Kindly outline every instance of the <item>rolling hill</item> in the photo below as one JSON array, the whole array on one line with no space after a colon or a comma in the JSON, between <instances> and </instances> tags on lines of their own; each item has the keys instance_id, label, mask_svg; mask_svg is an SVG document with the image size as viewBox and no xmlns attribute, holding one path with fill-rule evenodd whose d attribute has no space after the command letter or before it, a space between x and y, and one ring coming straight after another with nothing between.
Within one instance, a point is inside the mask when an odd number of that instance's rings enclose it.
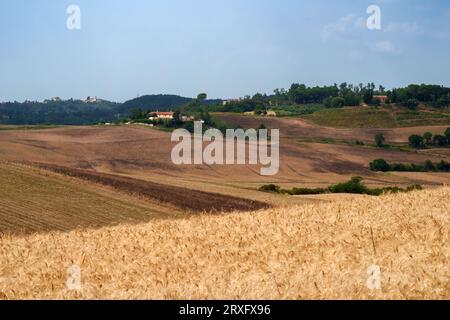
<instances>
[{"instance_id":1,"label":"rolling hill","mask_svg":"<svg viewBox=\"0 0 450 320\"><path fill-rule=\"evenodd\" d=\"M152 111L172 111L176 107L186 104L192 101L194 99L190 98L183 97L176 95L146 95L127 101L121 105L121 112L127 113L131 110L140 108L140 109Z\"/></svg>"},{"instance_id":2,"label":"rolling hill","mask_svg":"<svg viewBox=\"0 0 450 320\"><path fill-rule=\"evenodd\" d=\"M317 143L317 138L372 139L374 129L333 128L316 125L301 119L258 118L226 115L227 119L243 127L258 126L262 121L281 130L280 150L281 166L278 176L261 177L257 166L175 165L170 161L170 134L156 129L130 125L41 128L9 127L0 131L0 179L3 183L0 189L0 299L49 298L212 299L387 299L448 299L450 290L448 281L450 189L442 185L450 182L449 173L373 173L368 168L369 161L379 157L395 162L418 162L448 158L450 154L438 153L404 152L360 146ZM370 186L422 184L427 189L410 193L375 197L350 195L288 196L259 192L256 188L267 183L276 183L285 187L322 186L345 181L353 175L362 175ZM416 127L412 128L382 128L389 141L405 142L409 133L427 130L440 133L444 127ZM82 288L73 292L66 287L67 269L74 265L81 267ZM381 291L367 288L368 267L379 266L381 273ZM215 214L205 213L210 208L216 208Z\"/></svg>"},{"instance_id":3,"label":"rolling hill","mask_svg":"<svg viewBox=\"0 0 450 320\"><path fill-rule=\"evenodd\" d=\"M18 237L0 234L0 299L281 299L450 299L448 260L450 256L449 236L450 188L437 189L385 196L381 198L357 197L333 202L224 215L200 215L174 219L155 219L140 225L130 224L93 230L81 229L68 232L55 232ZM69 290L66 286L69 267L79 266L81 273L81 290ZM368 287L369 275L367 270L376 265L380 271L380 290L373 290Z\"/></svg>"}]
</instances>

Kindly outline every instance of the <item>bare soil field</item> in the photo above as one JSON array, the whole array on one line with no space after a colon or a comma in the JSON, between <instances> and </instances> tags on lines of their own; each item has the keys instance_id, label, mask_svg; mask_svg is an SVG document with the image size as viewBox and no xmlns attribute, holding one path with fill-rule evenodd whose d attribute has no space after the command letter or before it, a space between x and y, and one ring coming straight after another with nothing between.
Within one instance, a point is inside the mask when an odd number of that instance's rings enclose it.
<instances>
[{"instance_id":1,"label":"bare soil field","mask_svg":"<svg viewBox=\"0 0 450 320\"><path fill-rule=\"evenodd\" d=\"M450 223L450 188L444 188L379 197L359 197L311 205L294 206L244 213L240 212L226 215L194 215L179 219L156 219L140 225L124 225L93 230L80 229L66 233L56 232L18 237L5 235L0 236L0 299L32 298L37 299L315 299L450 299L449 239ZM81 271L81 290L69 290L66 285L69 266L78 265ZM380 267L380 289L370 290L368 269L372 266Z\"/></svg>"}]
</instances>

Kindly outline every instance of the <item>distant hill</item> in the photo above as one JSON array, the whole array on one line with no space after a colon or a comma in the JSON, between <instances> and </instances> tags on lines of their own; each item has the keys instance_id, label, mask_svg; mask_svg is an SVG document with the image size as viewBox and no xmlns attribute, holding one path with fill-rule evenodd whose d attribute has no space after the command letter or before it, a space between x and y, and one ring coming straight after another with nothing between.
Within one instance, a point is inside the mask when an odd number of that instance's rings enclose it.
<instances>
[{"instance_id":1,"label":"distant hill","mask_svg":"<svg viewBox=\"0 0 450 320\"><path fill-rule=\"evenodd\" d=\"M147 111L172 111L177 108L181 106L186 105L194 100L193 98L189 98L176 95L166 95L160 94L158 95L147 95L143 96L127 101L123 103L121 109L121 113L129 113L130 110L135 109L141 109ZM213 99L204 101L204 105L209 105L222 104L223 100L219 99Z\"/></svg>"},{"instance_id":2,"label":"distant hill","mask_svg":"<svg viewBox=\"0 0 450 320\"><path fill-rule=\"evenodd\" d=\"M87 125L97 123L102 121L109 122L128 117L131 110L139 108L146 111L171 111L189 103L195 99L172 95L160 95L147 95L127 101L124 103L117 103L95 98L89 98L85 100L62 100L57 97L40 102L26 101L22 103L16 102L8 102L0 103L0 124L31 125L47 124L58 125ZM205 105L217 104L221 104L222 100L206 100Z\"/></svg>"},{"instance_id":3,"label":"distant hill","mask_svg":"<svg viewBox=\"0 0 450 320\"><path fill-rule=\"evenodd\" d=\"M164 95L161 94L157 95L147 95L143 96L127 101L121 105L121 112L129 112L130 110L139 108L143 110L156 111L170 111L177 107L182 105L187 104L193 100L192 98L188 98L175 95Z\"/></svg>"},{"instance_id":4,"label":"distant hill","mask_svg":"<svg viewBox=\"0 0 450 320\"><path fill-rule=\"evenodd\" d=\"M26 124L30 125L47 124L76 125L80 125L91 124L102 121L112 121L121 117L127 116L129 114L121 114L120 110L121 104L103 100L93 103L89 103L79 100L58 100L47 100L44 102L31 102L27 101L22 103L16 102L12 102L0 103L0 124L16 124L21 125Z\"/></svg>"}]
</instances>

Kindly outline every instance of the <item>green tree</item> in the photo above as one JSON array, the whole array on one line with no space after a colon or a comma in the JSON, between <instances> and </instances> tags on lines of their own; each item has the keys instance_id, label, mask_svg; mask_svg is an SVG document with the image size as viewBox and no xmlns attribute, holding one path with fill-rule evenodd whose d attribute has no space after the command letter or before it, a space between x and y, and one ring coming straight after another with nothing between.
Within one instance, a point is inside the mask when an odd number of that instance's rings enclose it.
<instances>
[{"instance_id":1,"label":"green tree","mask_svg":"<svg viewBox=\"0 0 450 320\"><path fill-rule=\"evenodd\" d=\"M431 144L432 138L433 138L433 134L430 132L426 132L423 136L424 140L426 144Z\"/></svg>"},{"instance_id":2,"label":"green tree","mask_svg":"<svg viewBox=\"0 0 450 320\"><path fill-rule=\"evenodd\" d=\"M323 102L324 106L327 108L331 108L332 106L332 102L333 98L332 97L328 97L324 99Z\"/></svg>"},{"instance_id":3,"label":"green tree","mask_svg":"<svg viewBox=\"0 0 450 320\"><path fill-rule=\"evenodd\" d=\"M447 144L449 144L450 146L450 127L446 129L445 134L445 135L447 139Z\"/></svg>"},{"instance_id":4,"label":"green tree","mask_svg":"<svg viewBox=\"0 0 450 320\"><path fill-rule=\"evenodd\" d=\"M404 103L405 107L406 107L411 110L416 110L419 104L419 101L416 99L409 99Z\"/></svg>"},{"instance_id":5,"label":"green tree","mask_svg":"<svg viewBox=\"0 0 450 320\"><path fill-rule=\"evenodd\" d=\"M145 114L142 109L138 108L134 109L133 108L130 112L130 119L134 120L138 120L146 118Z\"/></svg>"},{"instance_id":6,"label":"green tree","mask_svg":"<svg viewBox=\"0 0 450 320\"><path fill-rule=\"evenodd\" d=\"M446 136L440 135L435 135L433 139L434 144L438 146L443 146L447 145L447 140Z\"/></svg>"},{"instance_id":7,"label":"green tree","mask_svg":"<svg viewBox=\"0 0 450 320\"><path fill-rule=\"evenodd\" d=\"M409 143L412 147L417 149L422 147L425 145L423 144L424 140L423 137L419 135L413 135L409 137Z\"/></svg>"},{"instance_id":8,"label":"green tree","mask_svg":"<svg viewBox=\"0 0 450 320\"><path fill-rule=\"evenodd\" d=\"M334 108L340 108L344 107L345 103L345 99L341 97L336 97L331 100L331 107Z\"/></svg>"},{"instance_id":9,"label":"green tree","mask_svg":"<svg viewBox=\"0 0 450 320\"><path fill-rule=\"evenodd\" d=\"M375 171L387 172L390 171L390 165L383 159L377 159L370 163L370 170Z\"/></svg>"},{"instance_id":10,"label":"green tree","mask_svg":"<svg viewBox=\"0 0 450 320\"><path fill-rule=\"evenodd\" d=\"M181 125L182 125L183 121L182 123L181 112L178 110L174 112L172 122L171 120L171 124L173 127L177 127Z\"/></svg>"},{"instance_id":11,"label":"green tree","mask_svg":"<svg viewBox=\"0 0 450 320\"><path fill-rule=\"evenodd\" d=\"M207 94L205 93L200 93L199 95L198 93L197 99L200 103L204 102L207 98Z\"/></svg>"},{"instance_id":12,"label":"green tree","mask_svg":"<svg viewBox=\"0 0 450 320\"><path fill-rule=\"evenodd\" d=\"M379 146L380 148L384 146L385 144L385 138L383 134L381 133L379 133L375 135L375 142L378 148Z\"/></svg>"},{"instance_id":13,"label":"green tree","mask_svg":"<svg viewBox=\"0 0 450 320\"><path fill-rule=\"evenodd\" d=\"M436 168L432 161L431 160L427 160L425 163L424 167L427 172L431 171L435 171L436 169Z\"/></svg>"}]
</instances>

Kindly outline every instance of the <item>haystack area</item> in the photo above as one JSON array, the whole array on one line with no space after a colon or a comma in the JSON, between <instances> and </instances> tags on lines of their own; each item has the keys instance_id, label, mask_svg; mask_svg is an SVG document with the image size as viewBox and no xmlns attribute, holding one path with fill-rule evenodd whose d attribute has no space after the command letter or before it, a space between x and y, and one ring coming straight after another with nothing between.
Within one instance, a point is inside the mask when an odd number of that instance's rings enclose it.
<instances>
[{"instance_id":1,"label":"haystack area","mask_svg":"<svg viewBox=\"0 0 450 320\"><path fill-rule=\"evenodd\" d=\"M282 299L349 299L374 298L425 299L450 299L449 241L450 215L450 187L444 188L373 198L364 196L317 204L278 208L255 212L221 215L200 215L168 220L155 219L140 225L124 225L99 229L29 235L23 237L2 235L0 239L0 299L31 298L52 298L201 299L207 298ZM69 291L66 287L67 269L74 264L81 266L81 291ZM367 288L368 268L378 264L382 273L382 289L373 291Z\"/></svg>"}]
</instances>

